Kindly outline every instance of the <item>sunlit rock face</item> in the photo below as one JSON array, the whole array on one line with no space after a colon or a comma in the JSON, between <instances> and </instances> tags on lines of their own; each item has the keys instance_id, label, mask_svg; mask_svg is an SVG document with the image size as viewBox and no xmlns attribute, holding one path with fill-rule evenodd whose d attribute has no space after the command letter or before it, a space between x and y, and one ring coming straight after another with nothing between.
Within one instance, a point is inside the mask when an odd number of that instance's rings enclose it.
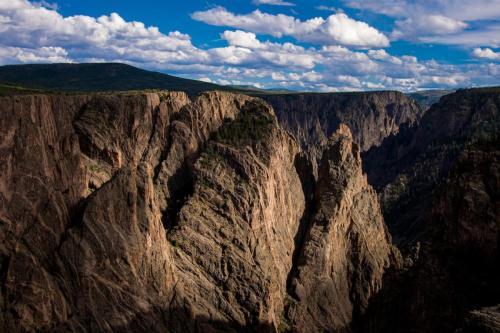
<instances>
[{"instance_id":1,"label":"sunlit rock face","mask_svg":"<svg viewBox=\"0 0 500 333\"><path fill-rule=\"evenodd\" d=\"M391 246L390 236L385 228L376 193L367 182L366 176L362 172L359 146L353 140L351 132L347 126L342 124L329 140L323 153L319 168L318 181L314 198L315 203L302 249L298 260L296 273L291 282L291 290L294 297L288 309L294 330L299 332L350 331L353 318L362 314L368 305L370 297L381 288L384 271L390 266L392 260L396 264L398 251Z\"/></svg>"}]
</instances>

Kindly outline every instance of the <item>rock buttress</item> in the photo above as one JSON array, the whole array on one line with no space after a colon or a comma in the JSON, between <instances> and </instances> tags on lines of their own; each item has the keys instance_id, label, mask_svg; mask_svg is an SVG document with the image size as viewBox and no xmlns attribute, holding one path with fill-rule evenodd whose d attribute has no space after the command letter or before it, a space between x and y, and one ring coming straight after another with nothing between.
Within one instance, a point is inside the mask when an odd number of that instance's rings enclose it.
<instances>
[{"instance_id":1,"label":"rock buttress","mask_svg":"<svg viewBox=\"0 0 500 333\"><path fill-rule=\"evenodd\" d=\"M178 223L169 237L174 247L175 266L179 281L176 287L177 305L191 314L191 323L203 331L214 328L214 323L220 322L226 331L236 330L275 331L278 327L286 296L286 279L291 268L295 237L304 208L304 197L294 163L299 148L294 139L280 128L271 109L263 102L253 102L243 109L234 120L223 125L209 142L194 167L194 192L180 211Z\"/></svg>"},{"instance_id":2,"label":"rock buttress","mask_svg":"<svg viewBox=\"0 0 500 333\"><path fill-rule=\"evenodd\" d=\"M288 309L289 326L293 332L341 332L350 331L352 322L367 308L369 299L380 289L384 272L391 262L391 256L398 252L391 245L390 237L385 227L375 191L368 185L366 177L362 172L358 145L353 142L351 132L347 126L341 125L335 134L330 138L322 156L314 201L316 205L298 262L296 274L292 280L290 290L292 297Z\"/></svg>"}]
</instances>

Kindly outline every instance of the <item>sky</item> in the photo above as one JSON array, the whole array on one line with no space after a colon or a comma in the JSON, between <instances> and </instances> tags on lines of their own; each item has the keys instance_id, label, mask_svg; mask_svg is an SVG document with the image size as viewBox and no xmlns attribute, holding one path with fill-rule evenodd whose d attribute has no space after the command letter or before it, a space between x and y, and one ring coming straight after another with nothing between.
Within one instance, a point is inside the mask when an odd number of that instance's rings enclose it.
<instances>
[{"instance_id":1,"label":"sky","mask_svg":"<svg viewBox=\"0 0 500 333\"><path fill-rule=\"evenodd\" d=\"M39 1L17 0L0 0L0 64L83 62L123 62L145 69L226 85L250 85L261 88L328 92L393 89L405 91L500 85L500 0L245 0L177 1L77 0Z\"/></svg>"}]
</instances>

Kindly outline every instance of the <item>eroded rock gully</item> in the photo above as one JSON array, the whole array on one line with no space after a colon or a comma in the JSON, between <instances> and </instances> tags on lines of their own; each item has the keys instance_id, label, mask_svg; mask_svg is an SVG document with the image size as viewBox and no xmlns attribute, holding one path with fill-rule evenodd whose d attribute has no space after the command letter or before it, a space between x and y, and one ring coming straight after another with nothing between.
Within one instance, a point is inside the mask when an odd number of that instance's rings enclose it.
<instances>
[{"instance_id":1,"label":"eroded rock gully","mask_svg":"<svg viewBox=\"0 0 500 333\"><path fill-rule=\"evenodd\" d=\"M49 332L116 331L156 332L327 331L350 331L354 320L365 312L369 299L380 290L384 270L399 260L384 226L377 198L361 171L360 150L347 127L342 126L328 142L319 166L319 181L316 185L307 160L295 139L281 128L272 109L259 99L218 92L205 93L192 101L182 92L80 95L37 95L2 97L0 121L0 298L2 330L8 332L41 331Z\"/></svg>"}]
</instances>

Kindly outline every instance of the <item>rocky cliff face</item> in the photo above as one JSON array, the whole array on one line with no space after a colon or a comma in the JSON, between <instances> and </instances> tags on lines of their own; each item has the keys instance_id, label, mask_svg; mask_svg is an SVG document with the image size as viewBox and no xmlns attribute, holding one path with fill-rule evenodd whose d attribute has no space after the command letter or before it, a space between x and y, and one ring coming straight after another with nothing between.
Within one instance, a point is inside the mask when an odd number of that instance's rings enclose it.
<instances>
[{"instance_id":1,"label":"rocky cliff face","mask_svg":"<svg viewBox=\"0 0 500 333\"><path fill-rule=\"evenodd\" d=\"M322 94L302 94L270 95L262 96L274 109L281 125L296 137L304 150L312 158L313 162L320 161L323 148L327 143L328 139L336 130L341 123L348 125L352 132L354 141L359 145L362 152L379 145L388 136L399 132L399 127L404 124L409 125L416 123L422 117L422 110L417 102L401 93L400 92L386 92L346 93Z\"/></svg>"},{"instance_id":2,"label":"rocky cliff face","mask_svg":"<svg viewBox=\"0 0 500 333\"><path fill-rule=\"evenodd\" d=\"M427 314L415 317L425 330L437 329L443 331L453 331L464 324L463 319L469 311L473 311L472 316L477 315L481 308L498 304L500 300L500 239L500 160L499 141L484 141L469 147L460 155L447 180L438 190L432 204L431 216L426 225L428 235L423 245L421 256L417 263L415 278L422 287L416 289L414 307L426 310Z\"/></svg>"},{"instance_id":3,"label":"rocky cliff face","mask_svg":"<svg viewBox=\"0 0 500 333\"><path fill-rule=\"evenodd\" d=\"M38 331L240 332L251 331L350 329L351 323L377 291L392 250L381 217L376 197L362 174L358 148L345 127L328 143L320 170L321 182L316 185L308 163L295 139L281 128L271 108L260 100L244 96L214 92L203 94L192 102L184 93L138 93L83 95L34 95L2 97L0 123L0 300L2 330L11 332ZM327 295L330 308L316 318L307 314L310 309L322 309L325 304L319 293L313 293L316 282Z\"/></svg>"},{"instance_id":4,"label":"rocky cliff face","mask_svg":"<svg viewBox=\"0 0 500 333\"><path fill-rule=\"evenodd\" d=\"M362 172L359 146L354 142L348 126L342 125L329 140L320 164L318 182L315 195L315 206L291 283L291 293L294 298L289 303L288 314L294 332L342 332L351 330L353 319L359 317L365 310L372 295L377 293L380 288L385 269L392 263L397 264L397 251L391 245L390 237L385 228L376 193L368 184L366 177Z\"/></svg>"},{"instance_id":5,"label":"rocky cliff face","mask_svg":"<svg viewBox=\"0 0 500 333\"><path fill-rule=\"evenodd\" d=\"M304 209L304 196L301 189L301 183L294 166L295 157L299 150L295 140L279 127L271 109L259 101L246 106L233 122L225 124L209 142L194 166L194 191L182 208L168 239L175 245L174 259L178 280L175 302L188 310L193 320L199 317L203 329L211 324L202 321L224 322L241 327L252 327L267 326L271 329L278 327L286 293L286 280L292 265L292 256L295 246L294 241Z\"/></svg>"},{"instance_id":6,"label":"rocky cliff face","mask_svg":"<svg viewBox=\"0 0 500 333\"><path fill-rule=\"evenodd\" d=\"M424 221L430 217L424 213L430 211L434 191L447 176L459 155L466 146L479 140L490 140L498 136L500 132L500 95L497 88L487 89L460 90L456 93L445 96L426 113L417 126L402 128L399 134L388 137L379 147L374 147L363 155L364 166L370 182L380 194L380 198L386 221L396 243L406 246L413 244L422 238Z\"/></svg>"},{"instance_id":7,"label":"rocky cliff face","mask_svg":"<svg viewBox=\"0 0 500 333\"><path fill-rule=\"evenodd\" d=\"M441 100L416 125L420 109L397 93L277 96L267 97L277 108L277 118L272 108L259 98L216 92L204 93L192 101L183 93L168 92L79 95L32 95L0 97L0 326L4 332L285 332L455 332L490 332L498 330L500 294L499 212L498 117L500 102L497 90L462 90ZM377 194L370 183L378 190L385 216L406 255L404 260L391 243ZM360 156L364 156L368 179L363 170Z\"/></svg>"},{"instance_id":8,"label":"rocky cliff face","mask_svg":"<svg viewBox=\"0 0 500 333\"><path fill-rule=\"evenodd\" d=\"M500 176L498 141L483 141L469 147L461 154L446 181L437 189L424 225L426 235L418 247L413 263L386 281L385 288L371 306L368 317L363 320L363 332L405 332L413 330L419 332L497 332L499 328L499 318L498 303L500 299L500 288L498 284L500 277L500 254L499 250L500 230L499 192Z\"/></svg>"},{"instance_id":9,"label":"rocky cliff face","mask_svg":"<svg viewBox=\"0 0 500 333\"><path fill-rule=\"evenodd\" d=\"M168 286L172 280L167 242L152 188L152 161L160 155L152 151L150 143L163 141L168 135L167 127L171 117L188 101L184 94L161 94L82 96L32 96L2 98L2 185L1 189L2 267L2 323L5 331L66 330L93 330L104 331L125 324L157 302L167 302Z\"/></svg>"}]
</instances>

